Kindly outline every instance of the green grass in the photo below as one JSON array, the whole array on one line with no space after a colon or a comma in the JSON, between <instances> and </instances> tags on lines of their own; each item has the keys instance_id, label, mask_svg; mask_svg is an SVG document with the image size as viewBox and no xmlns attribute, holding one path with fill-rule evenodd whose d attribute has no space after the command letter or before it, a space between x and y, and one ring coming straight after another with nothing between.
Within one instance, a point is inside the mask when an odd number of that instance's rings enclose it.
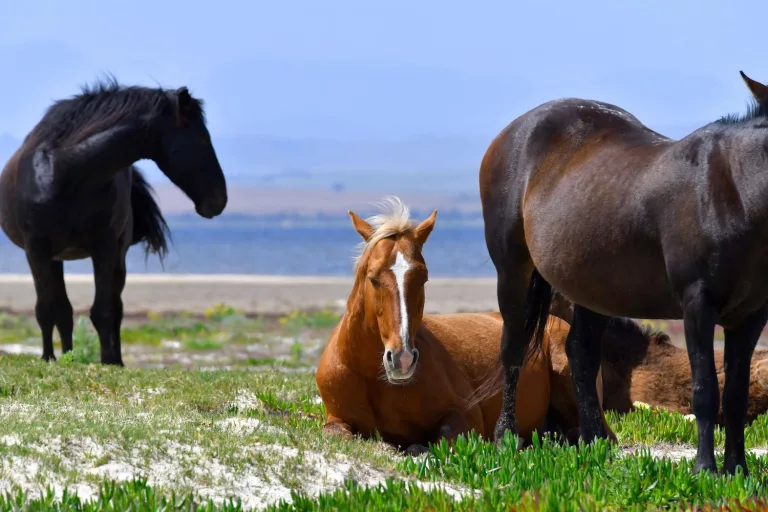
<instances>
[{"instance_id":1,"label":"green grass","mask_svg":"<svg viewBox=\"0 0 768 512\"><path fill-rule=\"evenodd\" d=\"M166 316L150 313L144 322L124 321L121 331L121 340L123 344L141 344L157 346L164 341L177 341L200 350L214 349L225 343L251 343L261 341L266 331L289 336L299 334L305 329L315 329L329 332L339 320L340 315L334 311L326 310L311 312L295 311L273 319L261 317L247 317L241 312L222 303L206 310L202 318L189 314L178 314ZM41 342L39 329L33 316L16 315L0 312L0 343ZM78 338L84 340L96 334L87 316L80 316L76 323L74 346L78 345Z\"/></svg>"},{"instance_id":2,"label":"green grass","mask_svg":"<svg viewBox=\"0 0 768 512\"><path fill-rule=\"evenodd\" d=\"M606 417L619 440L619 447L600 442L589 446L567 447L536 439L532 448L516 452L512 437L505 438L500 449L473 436L462 438L450 449L444 442L431 447L428 454L415 458L395 455L376 441L346 441L321 435L324 412L311 371L293 371L308 365L303 333L308 329L327 329L331 315L288 314L272 326L283 338L284 357L249 357L231 370L108 368L92 363L98 360L98 342L87 317L77 320L73 352L51 365L34 356L0 356L0 482L17 482L0 500L0 510L239 510L270 502L270 510L509 510L612 510L689 509L696 506L765 508L768 492L768 459L748 455L751 476L692 475L692 460L673 461L655 459L640 445L695 445L696 423L676 413L642 408L622 416L610 412ZM239 336L268 343L268 326L222 305L210 309L205 318L150 318L146 325L126 327L123 332L144 333L135 343L148 346L169 339L181 342L179 349L216 354ZM747 448L768 447L768 415L761 416L746 429ZM0 339L10 339L8 331L28 337L30 332L17 317L0 316ZM724 432L716 430L716 447L723 449Z\"/></svg>"},{"instance_id":3,"label":"green grass","mask_svg":"<svg viewBox=\"0 0 768 512\"><path fill-rule=\"evenodd\" d=\"M129 366L148 367L166 367L176 365L187 368L278 366L282 368L301 369L315 364L332 329L338 321L339 315L331 311L295 312L280 316L248 317L236 309L221 304L207 309L204 315L179 314L163 315L148 313L146 319L126 318L121 327L124 360ZM33 354L42 349L39 330L33 317L0 313L0 352L6 342ZM100 358L97 334L87 316L79 316L76 321L72 354L62 356L60 342L55 338L56 355L66 364L74 362L85 363L98 362Z\"/></svg>"}]
</instances>

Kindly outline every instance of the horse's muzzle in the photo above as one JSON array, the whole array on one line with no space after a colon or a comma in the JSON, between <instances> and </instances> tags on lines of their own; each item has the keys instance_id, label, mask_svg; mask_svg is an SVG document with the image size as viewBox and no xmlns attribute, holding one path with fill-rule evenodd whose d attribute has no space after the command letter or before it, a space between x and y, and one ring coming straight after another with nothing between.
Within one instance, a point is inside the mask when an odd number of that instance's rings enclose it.
<instances>
[{"instance_id":1,"label":"horse's muzzle","mask_svg":"<svg viewBox=\"0 0 768 512\"><path fill-rule=\"evenodd\" d=\"M196 205L196 212L202 217L209 219L213 218L221 214L224 210L227 204L228 198L226 192L214 195L213 197L202 202Z\"/></svg>"},{"instance_id":2,"label":"horse's muzzle","mask_svg":"<svg viewBox=\"0 0 768 512\"><path fill-rule=\"evenodd\" d=\"M386 348L384 355L384 366L388 377L393 380L405 380L411 377L416 367L418 361L419 353L418 349L402 349L395 352Z\"/></svg>"}]
</instances>

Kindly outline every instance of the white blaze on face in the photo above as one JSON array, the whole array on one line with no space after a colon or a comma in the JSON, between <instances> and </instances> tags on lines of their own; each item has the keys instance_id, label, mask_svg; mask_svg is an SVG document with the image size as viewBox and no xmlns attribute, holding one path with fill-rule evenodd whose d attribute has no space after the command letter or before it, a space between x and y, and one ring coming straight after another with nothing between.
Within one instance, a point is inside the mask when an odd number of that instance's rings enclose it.
<instances>
[{"instance_id":1,"label":"white blaze on face","mask_svg":"<svg viewBox=\"0 0 768 512\"><path fill-rule=\"evenodd\" d=\"M405 293L405 280L406 274L411 267L399 250L396 255L396 259L394 264L390 268L395 277L400 310L400 325L399 332L401 340L403 344L403 349L404 353L410 356L409 337L409 323Z\"/></svg>"}]
</instances>

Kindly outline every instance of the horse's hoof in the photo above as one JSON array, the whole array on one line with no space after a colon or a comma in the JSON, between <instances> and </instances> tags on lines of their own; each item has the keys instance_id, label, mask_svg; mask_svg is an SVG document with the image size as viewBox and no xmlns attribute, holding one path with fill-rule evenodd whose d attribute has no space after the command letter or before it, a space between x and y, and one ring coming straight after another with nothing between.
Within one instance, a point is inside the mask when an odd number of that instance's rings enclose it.
<instances>
[{"instance_id":1,"label":"horse's hoof","mask_svg":"<svg viewBox=\"0 0 768 512\"><path fill-rule=\"evenodd\" d=\"M56 359L55 355L51 354L43 354L41 358L42 361L47 362L54 362L57 360Z\"/></svg>"},{"instance_id":2,"label":"horse's hoof","mask_svg":"<svg viewBox=\"0 0 768 512\"><path fill-rule=\"evenodd\" d=\"M508 431L513 434L515 434L517 429L515 424L510 422L505 421L501 418L496 425L494 432L494 440L498 445L504 437L505 433Z\"/></svg>"},{"instance_id":3,"label":"horse's hoof","mask_svg":"<svg viewBox=\"0 0 768 512\"><path fill-rule=\"evenodd\" d=\"M117 359L119 360L103 360L101 361L102 365L109 366L124 367L124 364L121 359Z\"/></svg>"},{"instance_id":4,"label":"horse's hoof","mask_svg":"<svg viewBox=\"0 0 768 512\"><path fill-rule=\"evenodd\" d=\"M696 461L694 466L693 473L696 474L703 472L708 472L712 474L717 474L717 467L714 462L706 464Z\"/></svg>"},{"instance_id":5,"label":"horse's hoof","mask_svg":"<svg viewBox=\"0 0 768 512\"><path fill-rule=\"evenodd\" d=\"M429 451L429 450L426 446L418 444L411 444L406 450L406 454L413 456L418 456Z\"/></svg>"},{"instance_id":6,"label":"horse's hoof","mask_svg":"<svg viewBox=\"0 0 768 512\"><path fill-rule=\"evenodd\" d=\"M738 463L729 462L726 457L722 469L721 474L726 475L735 475L737 471L737 468L741 468L742 474L745 478L750 474L747 467L746 461Z\"/></svg>"}]
</instances>

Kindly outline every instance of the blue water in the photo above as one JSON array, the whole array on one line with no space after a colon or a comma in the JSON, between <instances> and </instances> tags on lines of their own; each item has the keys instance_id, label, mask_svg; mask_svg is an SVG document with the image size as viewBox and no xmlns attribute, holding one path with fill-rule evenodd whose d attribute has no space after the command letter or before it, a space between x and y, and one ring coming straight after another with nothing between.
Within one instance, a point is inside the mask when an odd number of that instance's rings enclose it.
<instances>
[{"instance_id":1,"label":"blue water","mask_svg":"<svg viewBox=\"0 0 768 512\"><path fill-rule=\"evenodd\" d=\"M196 273L205 274L228 273L247 274L351 276L354 249L360 238L350 225L339 226L282 228L275 226L266 227L231 226L203 227L176 223L168 219L175 240L163 269L156 257L152 256L146 261L140 245L129 249L127 266L130 273ZM435 228L424 248L423 253L432 277L495 277L495 271L489 259L481 226L444 225ZM29 273L24 252L16 247L0 231L0 273ZM92 262L88 259L65 263L66 273L92 273Z\"/></svg>"}]
</instances>

